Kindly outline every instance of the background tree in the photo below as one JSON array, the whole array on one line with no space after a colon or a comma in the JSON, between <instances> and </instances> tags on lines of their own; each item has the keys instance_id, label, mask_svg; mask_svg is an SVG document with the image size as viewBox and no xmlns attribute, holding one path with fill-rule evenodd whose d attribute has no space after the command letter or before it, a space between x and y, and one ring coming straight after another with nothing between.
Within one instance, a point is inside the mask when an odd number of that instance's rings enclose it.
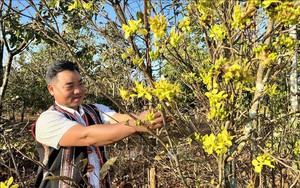
<instances>
[{"instance_id":1,"label":"background tree","mask_svg":"<svg viewBox=\"0 0 300 188\"><path fill-rule=\"evenodd\" d=\"M30 43L34 38L34 32L30 28L30 23L23 24L20 19L23 10L18 10L13 7L11 0L6 2L2 1L0 3L0 11L1 9L0 18L1 35L0 48L0 61L1 59L0 68L0 83L1 87L0 92L0 116L2 113L2 103L7 87L8 83L8 79L10 74L13 58L22 52Z\"/></svg>"}]
</instances>

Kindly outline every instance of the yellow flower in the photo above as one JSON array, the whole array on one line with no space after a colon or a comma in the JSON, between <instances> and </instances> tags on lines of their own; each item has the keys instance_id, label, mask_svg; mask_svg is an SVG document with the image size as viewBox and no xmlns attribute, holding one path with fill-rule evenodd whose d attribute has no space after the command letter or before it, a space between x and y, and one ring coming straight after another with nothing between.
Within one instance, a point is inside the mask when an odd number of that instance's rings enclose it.
<instances>
[{"instance_id":1,"label":"yellow flower","mask_svg":"<svg viewBox=\"0 0 300 188\"><path fill-rule=\"evenodd\" d=\"M164 16L165 15L156 15L155 17L151 18L150 19L150 28L154 35L154 38L158 38L159 39L163 38L164 34L165 36L166 28L167 24L166 19Z\"/></svg>"},{"instance_id":2,"label":"yellow flower","mask_svg":"<svg viewBox=\"0 0 300 188\"><path fill-rule=\"evenodd\" d=\"M215 24L210 31L210 37L216 40L219 40L220 41L226 38L226 30L225 26L221 24L222 25L219 25Z\"/></svg>"},{"instance_id":3,"label":"yellow flower","mask_svg":"<svg viewBox=\"0 0 300 188\"><path fill-rule=\"evenodd\" d=\"M140 29L139 28L138 33L145 36L148 34L148 31L145 29Z\"/></svg>"},{"instance_id":4,"label":"yellow flower","mask_svg":"<svg viewBox=\"0 0 300 188\"><path fill-rule=\"evenodd\" d=\"M126 53L122 53L121 56L122 59L124 59L128 58L128 54Z\"/></svg>"},{"instance_id":5,"label":"yellow flower","mask_svg":"<svg viewBox=\"0 0 300 188\"><path fill-rule=\"evenodd\" d=\"M122 98L127 101L130 99L130 95L129 92L122 87L122 88L119 89L121 98Z\"/></svg>"},{"instance_id":6,"label":"yellow flower","mask_svg":"<svg viewBox=\"0 0 300 188\"><path fill-rule=\"evenodd\" d=\"M78 9L80 6L80 4L78 0L74 0L74 3L68 7L68 11L70 11L74 9Z\"/></svg>"},{"instance_id":7,"label":"yellow flower","mask_svg":"<svg viewBox=\"0 0 300 188\"><path fill-rule=\"evenodd\" d=\"M203 136L203 137L204 138L200 139L199 135L196 135L195 133L196 139L197 140L201 140L202 140L203 148L208 154L212 154L214 152L218 155L225 154L228 150L228 149L232 144L232 142L233 136L230 136L226 130L224 130L216 136L212 133L208 136L208 135ZM198 138L196 137L198 136Z\"/></svg>"},{"instance_id":8,"label":"yellow flower","mask_svg":"<svg viewBox=\"0 0 300 188\"><path fill-rule=\"evenodd\" d=\"M78 10L82 9L83 8L88 11L90 11L94 3L92 2L84 3L86 2L79 2L79 0L74 0L74 3L72 4L68 7L68 11L72 11L73 9Z\"/></svg>"},{"instance_id":9,"label":"yellow flower","mask_svg":"<svg viewBox=\"0 0 300 188\"><path fill-rule=\"evenodd\" d=\"M205 93L205 94L209 99L211 106L220 104L220 103L222 100L227 98L228 96L228 94L225 94L225 91L220 91L219 93L218 89L213 89L212 91L208 92Z\"/></svg>"},{"instance_id":10,"label":"yellow flower","mask_svg":"<svg viewBox=\"0 0 300 188\"><path fill-rule=\"evenodd\" d=\"M233 65L229 67L228 71L226 72L224 76L225 80L226 83L234 77L236 78L240 78L241 76L242 68L238 63L234 63Z\"/></svg>"},{"instance_id":11,"label":"yellow flower","mask_svg":"<svg viewBox=\"0 0 300 188\"><path fill-rule=\"evenodd\" d=\"M201 142L201 135L199 133L195 132L194 134L195 136L195 140L199 142Z\"/></svg>"},{"instance_id":12,"label":"yellow flower","mask_svg":"<svg viewBox=\"0 0 300 188\"><path fill-rule=\"evenodd\" d=\"M156 123L155 122L155 118L154 113L155 112L151 111L146 115L145 120L146 121L148 121L152 124Z\"/></svg>"},{"instance_id":13,"label":"yellow flower","mask_svg":"<svg viewBox=\"0 0 300 188\"><path fill-rule=\"evenodd\" d=\"M12 178L11 176L9 179L4 182L0 182L0 187L3 188L17 188L20 186L17 184L12 185L14 180L13 176Z\"/></svg>"},{"instance_id":14,"label":"yellow flower","mask_svg":"<svg viewBox=\"0 0 300 188\"><path fill-rule=\"evenodd\" d=\"M295 144L295 146L293 150L294 154L298 156L299 156L300 152L300 140L297 140Z\"/></svg>"},{"instance_id":15,"label":"yellow flower","mask_svg":"<svg viewBox=\"0 0 300 188\"><path fill-rule=\"evenodd\" d=\"M227 152L227 148L231 146L232 145L232 141L230 141L234 138L233 137L228 135L228 132L225 130L223 130L222 133L217 135L217 139L215 148L215 152L219 155L221 154L225 154Z\"/></svg>"},{"instance_id":16,"label":"yellow flower","mask_svg":"<svg viewBox=\"0 0 300 188\"><path fill-rule=\"evenodd\" d=\"M175 28L174 26L171 30L170 35L170 43L173 47L177 47L182 37L182 35L179 35L179 34L175 32Z\"/></svg>"},{"instance_id":17,"label":"yellow flower","mask_svg":"<svg viewBox=\"0 0 300 188\"><path fill-rule=\"evenodd\" d=\"M179 93L181 93L181 91L178 85L176 84L172 84L165 80L160 79L158 82L154 83L154 90L153 88L152 93L162 101L162 100L167 99L168 101L172 101L173 98Z\"/></svg>"},{"instance_id":18,"label":"yellow flower","mask_svg":"<svg viewBox=\"0 0 300 188\"><path fill-rule=\"evenodd\" d=\"M228 94L225 94L225 91L220 91L219 93L218 89L214 89L211 91L204 94L208 97L210 105L210 111L208 115L208 118L211 119L215 117L220 117L218 118L224 119L227 115L226 109L225 107L225 103L224 98L225 100L228 96Z\"/></svg>"},{"instance_id":19,"label":"yellow flower","mask_svg":"<svg viewBox=\"0 0 300 188\"><path fill-rule=\"evenodd\" d=\"M87 3L83 2L83 8L87 10L91 10L91 6L92 7L94 3L92 1Z\"/></svg>"},{"instance_id":20,"label":"yellow flower","mask_svg":"<svg viewBox=\"0 0 300 188\"><path fill-rule=\"evenodd\" d=\"M245 14L247 10L245 9L247 8L243 8L239 5L235 5L234 8L232 16L232 20L233 19L231 23L234 28L244 29L246 25L250 23L251 21L252 20L248 17L245 17Z\"/></svg>"},{"instance_id":21,"label":"yellow flower","mask_svg":"<svg viewBox=\"0 0 300 188\"><path fill-rule=\"evenodd\" d=\"M132 48L127 48L125 53L122 53L121 56L122 59L126 59L134 54L134 49Z\"/></svg>"},{"instance_id":22,"label":"yellow flower","mask_svg":"<svg viewBox=\"0 0 300 188\"><path fill-rule=\"evenodd\" d=\"M135 83L135 87L132 89L137 93L136 95L138 98L143 97L144 97L149 100L153 99L152 98L152 95L151 95L146 87L144 87L143 83L141 83L139 84L136 80ZM135 95L130 95L133 96Z\"/></svg>"},{"instance_id":23,"label":"yellow flower","mask_svg":"<svg viewBox=\"0 0 300 188\"><path fill-rule=\"evenodd\" d=\"M133 55L134 54L134 50L131 46L131 48L127 48L126 52L130 55Z\"/></svg>"},{"instance_id":24,"label":"yellow flower","mask_svg":"<svg viewBox=\"0 0 300 188\"><path fill-rule=\"evenodd\" d=\"M209 154L212 154L214 149L215 145L216 136L215 135L211 133L208 137L208 135L206 135L202 138L203 142L203 146L202 146L205 151Z\"/></svg>"},{"instance_id":25,"label":"yellow flower","mask_svg":"<svg viewBox=\"0 0 300 188\"><path fill-rule=\"evenodd\" d=\"M293 49L295 45L295 41L292 37L283 35L279 36L281 37L277 37L275 42L273 42L273 45L276 46L278 45L286 47L288 49Z\"/></svg>"},{"instance_id":26,"label":"yellow flower","mask_svg":"<svg viewBox=\"0 0 300 188\"><path fill-rule=\"evenodd\" d=\"M161 52L160 54L159 50L154 50L156 51L150 51L149 53L151 60L155 61L156 60L161 56Z\"/></svg>"},{"instance_id":27,"label":"yellow flower","mask_svg":"<svg viewBox=\"0 0 300 188\"><path fill-rule=\"evenodd\" d=\"M141 20L135 21L137 20L128 20L128 25L124 24L123 23L122 28L125 33L125 38L127 38L133 34L137 32L136 31L142 27L142 25Z\"/></svg>"},{"instance_id":28,"label":"yellow flower","mask_svg":"<svg viewBox=\"0 0 300 188\"><path fill-rule=\"evenodd\" d=\"M187 142L190 146L192 142L192 138L188 137L187 140Z\"/></svg>"},{"instance_id":29,"label":"yellow flower","mask_svg":"<svg viewBox=\"0 0 300 188\"><path fill-rule=\"evenodd\" d=\"M252 165L255 167L254 170L256 173L260 173L261 172L264 165L267 166L269 166L271 168L275 168L275 166L270 163L276 161L273 159L265 153L261 155L259 155L259 156L252 160Z\"/></svg>"},{"instance_id":30,"label":"yellow flower","mask_svg":"<svg viewBox=\"0 0 300 188\"><path fill-rule=\"evenodd\" d=\"M284 24L285 26L290 25L294 25L299 23L300 13L300 8L296 2L297 1L292 2L284 2L277 6L276 7L274 10L273 17L274 15L275 20ZM274 3L274 0L272 1L263 1L264 8L270 6L273 1ZM277 0L277 2L282 2L278 0Z\"/></svg>"},{"instance_id":31,"label":"yellow flower","mask_svg":"<svg viewBox=\"0 0 300 188\"><path fill-rule=\"evenodd\" d=\"M190 31L190 18L188 17L184 17L183 20L179 21L179 26L177 26L181 29L183 30L181 31Z\"/></svg>"},{"instance_id":32,"label":"yellow flower","mask_svg":"<svg viewBox=\"0 0 300 188\"><path fill-rule=\"evenodd\" d=\"M133 64L139 66L139 67L142 66L144 58L144 57L139 58L139 57L137 54L136 56L132 58L132 60Z\"/></svg>"}]
</instances>

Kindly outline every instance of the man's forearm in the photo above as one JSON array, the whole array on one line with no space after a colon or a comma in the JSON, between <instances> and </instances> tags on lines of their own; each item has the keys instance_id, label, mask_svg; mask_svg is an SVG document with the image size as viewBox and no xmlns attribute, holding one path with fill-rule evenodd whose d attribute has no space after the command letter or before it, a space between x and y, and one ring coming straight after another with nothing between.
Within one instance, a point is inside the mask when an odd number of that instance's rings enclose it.
<instances>
[{"instance_id":1,"label":"man's forearm","mask_svg":"<svg viewBox=\"0 0 300 188\"><path fill-rule=\"evenodd\" d=\"M104 145L108 145L114 143L123 139L139 131L143 131L139 127L135 126L135 120L132 120L132 119L125 122L118 123L114 124L104 125L106 124L100 125L95 125L87 127L86 128L86 135L84 135L85 138L88 145L95 145L99 146Z\"/></svg>"}]
</instances>

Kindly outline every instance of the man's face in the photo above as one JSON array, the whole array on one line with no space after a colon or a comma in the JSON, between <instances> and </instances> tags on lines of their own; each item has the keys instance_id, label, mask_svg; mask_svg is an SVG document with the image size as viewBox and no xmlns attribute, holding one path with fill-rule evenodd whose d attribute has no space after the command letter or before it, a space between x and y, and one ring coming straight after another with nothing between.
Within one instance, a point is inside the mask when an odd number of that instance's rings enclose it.
<instances>
[{"instance_id":1,"label":"man's face","mask_svg":"<svg viewBox=\"0 0 300 188\"><path fill-rule=\"evenodd\" d=\"M59 72L56 76L48 86L48 89L50 93L55 99L56 102L61 105L78 110L79 104L80 106L83 102L84 96L86 90L84 86L83 81L79 73L76 71L64 70L66 71Z\"/></svg>"}]
</instances>

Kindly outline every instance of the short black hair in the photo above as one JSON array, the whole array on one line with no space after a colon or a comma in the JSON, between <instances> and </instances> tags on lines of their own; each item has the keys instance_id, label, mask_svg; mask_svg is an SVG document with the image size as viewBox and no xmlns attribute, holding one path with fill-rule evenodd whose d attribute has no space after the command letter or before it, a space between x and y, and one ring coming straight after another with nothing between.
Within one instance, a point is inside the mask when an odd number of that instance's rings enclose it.
<instances>
[{"instance_id":1,"label":"short black hair","mask_svg":"<svg viewBox=\"0 0 300 188\"><path fill-rule=\"evenodd\" d=\"M51 63L47 66L46 73L46 83L48 84L55 78L58 73L66 70L77 71L79 74L79 71L78 66L74 63L73 62L64 60L65 61L60 61Z\"/></svg>"}]
</instances>

